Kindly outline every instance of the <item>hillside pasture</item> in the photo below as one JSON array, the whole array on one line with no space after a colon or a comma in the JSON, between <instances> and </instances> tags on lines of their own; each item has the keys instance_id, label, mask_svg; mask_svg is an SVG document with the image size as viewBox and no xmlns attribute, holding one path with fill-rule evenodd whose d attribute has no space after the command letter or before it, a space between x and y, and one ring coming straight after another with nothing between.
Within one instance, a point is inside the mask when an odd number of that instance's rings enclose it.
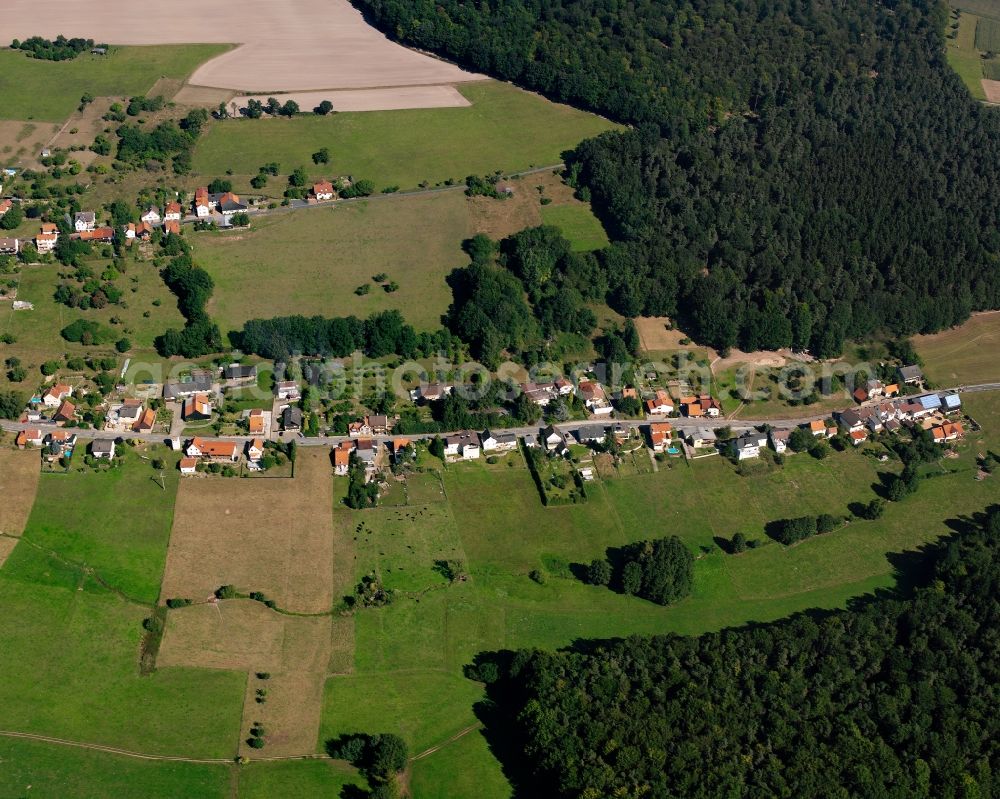
<instances>
[{"instance_id":1,"label":"hillside pasture","mask_svg":"<svg viewBox=\"0 0 1000 799\"><path fill-rule=\"evenodd\" d=\"M924 372L929 379L941 386L949 386L999 381L1000 375L1000 312L975 313L965 324L938 333L913 337L912 342L924 363Z\"/></svg>"},{"instance_id":2,"label":"hillside pasture","mask_svg":"<svg viewBox=\"0 0 1000 799\"><path fill-rule=\"evenodd\" d=\"M219 477L181 480L160 598L189 598L198 602L210 598L220 585L233 585L239 592L261 591L285 610L308 613L328 611L333 603L333 569L332 483L327 452L302 449L299 454L293 479L244 480Z\"/></svg>"},{"instance_id":3,"label":"hillside pasture","mask_svg":"<svg viewBox=\"0 0 1000 799\"><path fill-rule=\"evenodd\" d=\"M559 205L553 204L542 206L541 211L542 223L559 228L563 235L570 241L573 251L582 252L597 250L608 246L609 240L600 222L594 215L588 203L577 202L571 204Z\"/></svg>"},{"instance_id":4,"label":"hillside pasture","mask_svg":"<svg viewBox=\"0 0 1000 799\"><path fill-rule=\"evenodd\" d=\"M284 175L303 165L311 175L345 175L372 180L378 190L391 185L410 190L425 182L462 181L468 174L486 174L498 170L512 172L561 162L561 153L583 140L615 126L607 120L548 100L504 83L485 81L459 85L458 90L469 103L468 107L340 113L327 116L303 115L295 118L231 119L212 124L195 149L193 170L207 179L231 171L236 182L250 179L264 163L279 162ZM310 155L324 147L329 149L331 162L320 169L313 166Z\"/></svg>"},{"instance_id":5,"label":"hillside pasture","mask_svg":"<svg viewBox=\"0 0 1000 799\"><path fill-rule=\"evenodd\" d=\"M970 13L962 12L958 19L957 36L946 39L946 56L949 64L959 76L974 98L980 100L987 99L982 85L983 73L983 64L981 54L976 48L975 42L978 17Z\"/></svg>"},{"instance_id":6,"label":"hillside pasture","mask_svg":"<svg viewBox=\"0 0 1000 799\"><path fill-rule=\"evenodd\" d=\"M198 262L214 277L215 288L209 311L225 330L239 330L246 320L292 314L365 317L376 311L400 309L409 323L422 330L436 329L452 297L445 280L449 271L468 262L460 243L471 234L461 192L374 200L279 214L256 221L250 230L238 233L200 234L193 239ZM400 287L391 294L371 278L381 272ZM370 291L362 297L354 294L356 287L368 283Z\"/></svg>"}]
</instances>

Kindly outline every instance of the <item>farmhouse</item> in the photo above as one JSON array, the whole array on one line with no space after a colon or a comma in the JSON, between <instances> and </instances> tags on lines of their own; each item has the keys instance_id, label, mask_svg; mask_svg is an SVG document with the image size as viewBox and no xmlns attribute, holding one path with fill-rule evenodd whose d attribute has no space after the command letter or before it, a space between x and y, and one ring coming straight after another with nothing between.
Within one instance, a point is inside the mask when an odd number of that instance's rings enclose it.
<instances>
[{"instance_id":1,"label":"farmhouse","mask_svg":"<svg viewBox=\"0 0 1000 799\"><path fill-rule=\"evenodd\" d=\"M66 398L72 396L72 389L69 385L57 383L48 388L42 396L42 403L45 407L54 408L58 407Z\"/></svg>"},{"instance_id":2,"label":"farmhouse","mask_svg":"<svg viewBox=\"0 0 1000 799\"><path fill-rule=\"evenodd\" d=\"M20 250L20 241L16 238L12 238L4 237L0 239L0 254L7 255L16 255Z\"/></svg>"},{"instance_id":3,"label":"farmhouse","mask_svg":"<svg viewBox=\"0 0 1000 799\"><path fill-rule=\"evenodd\" d=\"M478 459L481 451L480 446L479 439L476 433L469 431L462 431L445 438L445 456L460 457L465 460Z\"/></svg>"},{"instance_id":4,"label":"farmhouse","mask_svg":"<svg viewBox=\"0 0 1000 799\"><path fill-rule=\"evenodd\" d=\"M222 461L237 462L239 455L238 442L194 437L188 445L185 451L189 458L198 458L216 461Z\"/></svg>"},{"instance_id":5,"label":"farmhouse","mask_svg":"<svg viewBox=\"0 0 1000 799\"><path fill-rule=\"evenodd\" d=\"M96 225L96 214L92 211L81 211L74 214L74 228L76 232L93 231Z\"/></svg>"},{"instance_id":6,"label":"farmhouse","mask_svg":"<svg viewBox=\"0 0 1000 799\"><path fill-rule=\"evenodd\" d=\"M206 394L197 394L190 397L184 402L182 411L184 420L206 420L211 418L212 412L212 405Z\"/></svg>"},{"instance_id":7,"label":"farmhouse","mask_svg":"<svg viewBox=\"0 0 1000 799\"><path fill-rule=\"evenodd\" d=\"M110 439L95 439L90 446L91 454L94 458L101 459L113 459L115 455L116 444L114 440Z\"/></svg>"},{"instance_id":8,"label":"farmhouse","mask_svg":"<svg viewBox=\"0 0 1000 799\"><path fill-rule=\"evenodd\" d=\"M222 213L224 217L228 217L236 213L244 212L248 209L247 205L241 202L239 196L231 192L226 192L221 194L212 196L216 209Z\"/></svg>"},{"instance_id":9,"label":"farmhouse","mask_svg":"<svg viewBox=\"0 0 1000 799\"><path fill-rule=\"evenodd\" d=\"M328 181L321 181L313 185L312 194L316 201L323 201L332 200L334 196L334 186Z\"/></svg>"},{"instance_id":10,"label":"farmhouse","mask_svg":"<svg viewBox=\"0 0 1000 799\"><path fill-rule=\"evenodd\" d=\"M751 458L755 458L759 457L761 447L766 446L767 438L764 434L753 431L749 431L738 436L732 443L733 452L740 461Z\"/></svg>"}]
</instances>

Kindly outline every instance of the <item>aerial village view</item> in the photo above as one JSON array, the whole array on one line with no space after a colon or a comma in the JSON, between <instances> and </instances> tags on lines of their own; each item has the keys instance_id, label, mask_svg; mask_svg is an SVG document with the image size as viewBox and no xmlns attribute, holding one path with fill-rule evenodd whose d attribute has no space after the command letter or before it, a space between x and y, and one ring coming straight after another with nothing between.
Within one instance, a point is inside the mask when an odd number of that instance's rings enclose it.
<instances>
[{"instance_id":1,"label":"aerial village view","mask_svg":"<svg viewBox=\"0 0 1000 799\"><path fill-rule=\"evenodd\" d=\"M254 0L239 7L183 1L142 10L120 1L6 0L0 12L0 797L69 798L668 799L694 797L986 797L1000 795L1000 203L1000 0L832 4L562 0L546 5L406 0Z\"/></svg>"}]
</instances>

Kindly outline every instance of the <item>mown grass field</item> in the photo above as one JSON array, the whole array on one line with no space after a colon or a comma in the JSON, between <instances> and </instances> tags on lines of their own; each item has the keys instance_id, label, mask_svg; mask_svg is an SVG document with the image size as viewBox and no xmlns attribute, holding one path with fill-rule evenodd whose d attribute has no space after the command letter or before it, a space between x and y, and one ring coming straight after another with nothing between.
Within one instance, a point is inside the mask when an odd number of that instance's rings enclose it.
<instances>
[{"instance_id":1,"label":"mown grass field","mask_svg":"<svg viewBox=\"0 0 1000 799\"><path fill-rule=\"evenodd\" d=\"M924 370L927 377L937 385L944 386L1000 381L1000 312L988 312L975 315L963 325L935 334L914 337L912 341L924 364Z\"/></svg>"},{"instance_id":2,"label":"mown grass field","mask_svg":"<svg viewBox=\"0 0 1000 799\"><path fill-rule=\"evenodd\" d=\"M292 314L365 317L376 311L400 309L407 321L419 329L436 329L452 297L445 280L449 271L468 262L460 243L471 234L463 193L456 191L436 195L382 199L275 215L255 222L250 230L238 233L198 234L194 239L197 261L212 275L216 287L208 310L224 330L239 330L246 320ZM400 286L391 294L372 279L381 272ZM360 297L353 292L368 283L370 292Z\"/></svg>"},{"instance_id":3,"label":"mown grass field","mask_svg":"<svg viewBox=\"0 0 1000 799\"><path fill-rule=\"evenodd\" d=\"M575 203L563 205L547 205L541 207L541 217L544 224L558 227L570 242L574 251L580 252L597 250L608 246L609 240L600 222L594 215L588 204Z\"/></svg>"},{"instance_id":4,"label":"mown grass field","mask_svg":"<svg viewBox=\"0 0 1000 799\"><path fill-rule=\"evenodd\" d=\"M162 77L185 79L203 62L229 49L226 45L160 45L137 47L113 47L107 56L96 56L86 53L70 61L54 62L30 58L20 51L0 50L0 95L4 100L0 110L0 118L18 120L62 121L77 107L83 94L88 92L94 96L126 96L143 95Z\"/></svg>"},{"instance_id":5,"label":"mown grass field","mask_svg":"<svg viewBox=\"0 0 1000 799\"><path fill-rule=\"evenodd\" d=\"M501 170L511 172L561 162L561 153L583 140L615 126L602 118L561 105L503 83L486 81L459 85L458 90L473 104L467 107L375 112L336 113L326 117L305 115L292 119L235 119L213 124L195 150L193 171L207 177L231 171L237 176L253 176L264 163L279 162L283 175L302 165L313 175L349 175L374 181L378 189L395 185L407 190L427 181L433 183ZM324 147L330 149L331 163L319 167L312 165L311 154Z\"/></svg>"},{"instance_id":6,"label":"mown grass field","mask_svg":"<svg viewBox=\"0 0 1000 799\"><path fill-rule=\"evenodd\" d=\"M986 96L981 81L984 76L982 55L976 45L976 34L979 17L963 11L958 20L959 25L956 38L946 38L946 56L949 64L961 78L975 99L985 100Z\"/></svg>"},{"instance_id":7,"label":"mown grass field","mask_svg":"<svg viewBox=\"0 0 1000 799\"><path fill-rule=\"evenodd\" d=\"M36 500L23 535L25 542L94 571L98 578L133 599L148 603L155 603L159 594L173 517L179 474L175 467L177 458L163 446L144 447L141 454L147 458L163 458L167 462L162 476L135 451L120 447L125 454L124 465L95 471L83 465L83 447L73 458L80 471L44 475L41 479Z\"/></svg>"}]
</instances>

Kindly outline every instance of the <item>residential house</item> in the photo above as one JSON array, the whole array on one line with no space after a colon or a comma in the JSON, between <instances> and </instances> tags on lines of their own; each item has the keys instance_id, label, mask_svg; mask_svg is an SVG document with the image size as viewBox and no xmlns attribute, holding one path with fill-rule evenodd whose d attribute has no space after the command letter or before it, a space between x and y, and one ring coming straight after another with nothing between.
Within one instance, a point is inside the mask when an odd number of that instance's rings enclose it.
<instances>
[{"instance_id":1,"label":"residential house","mask_svg":"<svg viewBox=\"0 0 1000 799\"><path fill-rule=\"evenodd\" d=\"M247 211L248 206L240 201L239 196L231 192L225 192L214 198L216 209L222 213L224 217L228 217L234 214Z\"/></svg>"},{"instance_id":2,"label":"residential house","mask_svg":"<svg viewBox=\"0 0 1000 799\"><path fill-rule=\"evenodd\" d=\"M941 395L942 409L946 414L950 414L961 411L962 405L960 395L957 393L949 393Z\"/></svg>"},{"instance_id":3,"label":"residential house","mask_svg":"<svg viewBox=\"0 0 1000 799\"><path fill-rule=\"evenodd\" d=\"M517 449L517 438L515 434L506 432L500 432L494 433L489 430L485 430L480 437L482 452L508 452Z\"/></svg>"},{"instance_id":4,"label":"residential house","mask_svg":"<svg viewBox=\"0 0 1000 799\"><path fill-rule=\"evenodd\" d=\"M92 211L81 211L74 214L74 228L76 232L93 231L96 225L96 214Z\"/></svg>"},{"instance_id":5,"label":"residential house","mask_svg":"<svg viewBox=\"0 0 1000 799\"><path fill-rule=\"evenodd\" d=\"M922 411L914 415L914 419L940 410L942 406L942 402L941 397L937 394L925 394L915 398L915 402L921 406Z\"/></svg>"},{"instance_id":6,"label":"residential house","mask_svg":"<svg viewBox=\"0 0 1000 799\"><path fill-rule=\"evenodd\" d=\"M333 462L335 474L341 476L345 476L349 473L350 455L353 450L353 445L348 442L342 442L341 445L333 449Z\"/></svg>"},{"instance_id":7,"label":"residential house","mask_svg":"<svg viewBox=\"0 0 1000 799\"><path fill-rule=\"evenodd\" d=\"M97 459L105 459L110 460L115 457L116 443L113 439L95 439L90 446L91 455Z\"/></svg>"},{"instance_id":8,"label":"residential house","mask_svg":"<svg viewBox=\"0 0 1000 799\"><path fill-rule=\"evenodd\" d=\"M179 468L182 475L188 475L196 473L198 462L198 458L194 457L183 457L179 463Z\"/></svg>"},{"instance_id":9,"label":"residential house","mask_svg":"<svg viewBox=\"0 0 1000 799\"><path fill-rule=\"evenodd\" d=\"M829 438L837 432L834 428L832 433L830 432L832 428L828 428L824 420L815 420L808 423L808 428L814 437L823 438ZM852 409L840 414L842 423L845 416L850 415L852 419L857 415L857 421L851 423L851 428L856 424L860 425L863 421L862 414Z\"/></svg>"},{"instance_id":10,"label":"residential house","mask_svg":"<svg viewBox=\"0 0 1000 799\"><path fill-rule=\"evenodd\" d=\"M460 457L465 460L478 459L481 453L479 438L477 434L471 431L464 431L445 437L445 456Z\"/></svg>"},{"instance_id":11,"label":"residential house","mask_svg":"<svg viewBox=\"0 0 1000 799\"><path fill-rule=\"evenodd\" d=\"M13 207L13 203L11 199L4 199L0 201L0 219Z\"/></svg>"},{"instance_id":12,"label":"residential house","mask_svg":"<svg viewBox=\"0 0 1000 799\"><path fill-rule=\"evenodd\" d=\"M173 201L166 204L163 218L165 222L175 221L179 222L182 218L182 207L179 202Z\"/></svg>"},{"instance_id":13,"label":"residential house","mask_svg":"<svg viewBox=\"0 0 1000 799\"><path fill-rule=\"evenodd\" d=\"M239 447L238 442L196 437L191 440L186 449L187 457L205 459L215 461L223 461L236 462L239 457Z\"/></svg>"},{"instance_id":14,"label":"residential house","mask_svg":"<svg viewBox=\"0 0 1000 799\"><path fill-rule=\"evenodd\" d=\"M16 238L2 237L0 240L0 255L17 255L20 250L20 241Z\"/></svg>"},{"instance_id":15,"label":"residential house","mask_svg":"<svg viewBox=\"0 0 1000 799\"><path fill-rule=\"evenodd\" d=\"M264 435L267 431L267 416L264 410L258 408L254 408L249 411L247 415L248 427L249 434L254 435Z\"/></svg>"},{"instance_id":16,"label":"residential house","mask_svg":"<svg viewBox=\"0 0 1000 799\"><path fill-rule=\"evenodd\" d=\"M215 207L211 200L207 187L200 187L196 189L193 206L195 215L200 218L206 218L210 216L211 212Z\"/></svg>"},{"instance_id":17,"label":"residential house","mask_svg":"<svg viewBox=\"0 0 1000 799\"><path fill-rule=\"evenodd\" d=\"M334 186L328 181L321 181L313 184L312 195L316 201L325 201L332 200L334 196Z\"/></svg>"},{"instance_id":18,"label":"residential house","mask_svg":"<svg viewBox=\"0 0 1000 799\"><path fill-rule=\"evenodd\" d=\"M613 409L607 398L604 388L598 383L594 381L581 381L578 386L578 391L586 407L591 414L600 416L612 414Z\"/></svg>"},{"instance_id":19,"label":"residential house","mask_svg":"<svg viewBox=\"0 0 1000 799\"><path fill-rule=\"evenodd\" d=\"M111 243L114 239L114 229L110 227L100 227L95 229L74 234L76 238L82 241L93 242Z\"/></svg>"},{"instance_id":20,"label":"residential house","mask_svg":"<svg viewBox=\"0 0 1000 799\"><path fill-rule=\"evenodd\" d=\"M156 412L151 408L146 408L132 426L132 431L141 433L146 432L151 432L156 421Z\"/></svg>"},{"instance_id":21,"label":"residential house","mask_svg":"<svg viewBox=\"0 0 1000 799\"><path fill-rule=\"evenodd\" d=\"M762 433L754 431L748 431L735 438L732 443L733 452L740 461L752 458L756 458L760 456L760 449L766 445L767 441L767 436Z\"/></svg>"},{"instance_id":22,"label":"residential house","mask_svg":"<svg viewBox=\"0 0 1000 799\"><path fill-rule=\"evenodd\" d=\"M77 442L77 438L76 434L66 430L58 430L50 433L45 437L44 442L46 447L46 451L45 455L48 460L55 460L65 455L72 454Z\"/></svg>"},{"instance_id":23,"label":"residential house","mask_svg":"<svg viewBox=\"0 0 1000 799\"><path fill-rule=\"evenodd\" d=\"M897 368L897 375L900 382L907 385L917 385L923 383L923 376L922 371L918 365L907 365Z\"/></svg>"},{"instance_id":24,"label":"residential house","mask_svg":"<svg viewBox=\"0 0 1000 799\"><path fill-rule=\"evenodd\" d=\"M943 443L961 438L964 434L964 429L961 423L957 422L953 423L947 422L941 425L931 428L931 433L934 443Z\"/></svg>"},{"instance_id":25,"label":"residential house","mask_svg":"<svg viewBox=\"0 0 1000 799\"><path fill-rule=\"evenodd\" d=\"M603 444L606 439L606 428L601 425L584 425L576 430L576 437L581 444Z\"/></svg>"},{"instance_id":26,"label":"residential house","mask_svg":"<svg viewBox=\"0 0 1000 799\"><path fill-rule=\"evenodd\" d=\"M24 449L29 445L36 447L42 446L44 442L45 436L43 432L39 429L30 428L20 431L15 438L15 445L20 449Z\"/></svg>"},{"instance_id":27,"label":"residential house","mask_svg":"<svg viewBox=\"0 0 1000 799\"><path fill-rule=\"evenodd\" d=\"M775 452L782 455L788 448L788 441L792 432L790 429L778 428L772 428L769 432L769 437L770 443Z\"/></svg>"},{"instance_id":28,"label":"residential house","mask_svg":"<svg viewBox=\"0 0 1000 799\"><path fill-rule=\"evenodd\" d=\"M72 387L68 385L57 383L48 388L42 395L42 403L45 407L52 408L57 408L64 400L72 395Z\"/></svg>"},{"instance_id":29,"label":"residential house","mask_svg":"<svg viewBox=\"0 0 1000 799\"><path fill-rule=\"evenodd\" d=\"M141 215L140 220L150 225L159 225L162 219L158 207L154 206L151 206Z\"/></svg>"},{"instance_id":30,"label":"residential house","mask_svg":"<svg viewBox=\"0 0 1000 799\"><path fill-rule=\"evenodd\" d=\"M862 403L868 400L869 396L868 392L865 388L859 387L853 392L852 396L855 401L859 403Z\"/></svg>"},{"instance_id":31,"label":"residential house","mask_svg":"<svg viewBox=\"0 0 1000 799\"><path fill-rule=\"evenodd\" d=\"M523 394L531 401L541 407L546 407L558 394L554 384L552 383L541 383L528 382L520 384L520 388Z\"/></svg>"},{"instance_id":32,"label":"residential house","mask_svg":"<svg viewBox=\"0 0 1000 799\"><path fill-rule=\"evenodd\" d=\"M721 416L721 405L715 398L708 394L696 395L681 398L680 402L681 410L685 416L694 418L705 417L715 418Z\"/></svg>"},{"instance_id":33,"label":"residential house","mask_svg":"<svg viewBox=\"0 0 1000 799\"><path fill-rule=\"evenodd\" d=\"M673 412L673 404L669 394L664 390L658 389L653 397L645 400L645 410L648 415L667 415Z\"/></svg>"},{"instance_id":34,"label":"residential house","mask_svg":"<svg viewBox=\"0 0 1000 799\"><path fill-rule=\"evenodd\" d=\"M290 405L285 408L282 414L282 429L286 431L297 431L301 430L303 420L303 416L301 408Z\"/></svg>"},{"instance_id":35,"label":"residential house","mask_svg":"<svg viewBox=\"0 0 1000 799\"><path fill-rule=\"evenodd\" d=\"M367 471L374 471L378 445L376 441L372 439L358 439L355 443L355 450L360 461L364 464Z\"/></svg>"},{"instance_id":36,"label":"residential house","mask_svg":"<svg viewBox=\"0 0 1000 799\"><path fill-rule=\"evenodd\" d=\"M439 400L453 391L453 386L441 383L430 383L425 386L422 385L415 390L411 395L415 401L418 400L426 403Z\"/></svg>"},{"instance_id":37,"label":"residential house","mask_svg":"<svg viewBox=\"0 0 1000 799\"><path fill-rule=\"evenodd\" d=\"M184 403L182 409L183 418L188 421L197 420L206 420L211 418L212 412L212 405L207 394L196 394L187 398Z\"/></svg>"},{"instance_id":38,"label":"residential house","mask_svg":"<svg viewBox=\"0 0 1000 799\"><path fill-rule=\"evenodd\" d=\"M300 393L298 385L295 381L280 381L275 383L275 391L276 397L280 400L290 400L295 401L300 398Z\"/></svg>"},{"instance_id":39,"label":"residential house","mask_svg":"<svg viewBox=\"0 0 1000 799\"><path fill-rule=\"evenodd\" d=\"M126 241L130 242L136 238L136 232L137 226L133 223L128 223L122 227L125 235Z\"/></svg>"},{"instance_id":40,"label":"residential house","mask_svg":"<svg viewBox=\"0 0 1000 799\"><path fill-rule=\"evenodd\" d=\"M35 244L36 248L39 253L47 253L54 250L58 241L59 235L58 227L54 224L50 223L42 223L40 231L35 238Z\"/></svg>"},{"instance_id":41,"label":"residential house","mask_svg":"<svg viewBox=\"0 0 1000 799\"><path fill-rule=\"evenodd\" d=\"M564 396L571 394L573 391L573 385L571 381L563 377L555 378L553 385L559 395Z\"/></svg>"},{"instance_id":42,"label":"residential house","mask_svg":"<svg viewBox=\"0 0 1000 799\"><path fill-rule=\"evenodd\" d=\"M883 395L888 398L894 397L898 395L900 391L899 385L895 383L884 386Z\"/></svg>"},{"instance_id":43,"label":"residential house","mask_svg":"<svg viewBox=\"0 0 1000 799\"><path fill-rule=\"evenodd\" d=\"M165 235L180 235L181 231L180 222L175 220L166 220L163 225L163 230Z\"/></svg>"},{"instance_id":44,"label":"residential house","mask_svg":"<svg viewBox=\"0 0 1000 799\"><path fill-rule=\"evenodd\" d=\"M364 419L356 420L348 424L348 435L353 438L371 437L373 433L372 427L368 422L367 416Z\"/></svg>"},{"instance_id":45,"label":"residential house","mask_svg":"<svg viewBox=\"0 0 1000 799\"><path fill-rule=\"evenodd\" d=\"M714 431L708 427L700 427L695 430L688 433L687 438L689 444L694 448L713 447L717 444L717 437Z\"/></svg>"},{"instance_id":46,"label":"residential house","mask_svg":"<svg viewBox=\"0 0 1000 799\"><path fill-rule=\"evenodd\" d=\"M526 448L537 448L539 444L537 435L531 433L527 433L522 436L522 440Z\"/></svg>"},{"instance_id":47,"label":"residential house","mask_svg":"<svg viewBox=\"0 0 1000 799\"><path fill-rule=\"evenodd\" d=\"M542 429L540 437L542 444L547 452L551 452L562 453L567 447L567 442L565 437L561 431L553 426L550 425Z\"/></svg>"},{"instance_id":48,"label":"residential house","mask_svg":"<svg viewBox=\"0 0 1000 799\"><path fill-rule=\"evenodd\" d=\"M660 453L665 451L669 448L671 441L672 429L670 423L653 423L648 426L648 434L651 447L655 453Z\"/></svg>"},{"instance_id":49,"label":"residential house","mask_svg":"<svg viewBox=\"0 0 1000 799\"><path fill-rule=\"evenodd\" d=\"M254 437L248 442L246 452L248 461L256 463L260 461L264 454L265 448L264 443L264 439L259 437Z\"/></svg>"},{"instance_id":50,"label":"residential house","mask_svg":"<svg viewBox=\"0 0 1000 799\"><path fill-rule=\"evenodd\" d=\"M223 377L230 385L244 385L256 383L257 373L257 365L227 364L223 369Z\"/></svg>"},{"instance_id":51,"label":"residential house","mask_svg":"<svg viewBox=\"0 0 1000 799\"><path fill-rule=\"evenodd\" d=\"M50 419L57 424L62 424L74 420L76 415L76 409L74 404L68 400L64 399Z\"/></svg>"},{"instance_id":52,"label":"residential house","mask_svg":"<svg viewBox=\"0 0 1000 799\"><path fill-rule=\"evenodd\" d=\"M867 440L868 436L868 431L862 427L861 429L851 430L849 433L850 442L855 446L859 446Z\"/></svg>"},{"instance_id":53,"label":"residential house","mask_svg":"<svg viewBox=\"0 0 1000 799\"><path fill-rule=\"evenodd\" d=\"M371 429L373 434L378 435L383 435L389 433L390 423L386 415L377 414L368 416L364 419Z\"/></svg>"}]
</instances>

